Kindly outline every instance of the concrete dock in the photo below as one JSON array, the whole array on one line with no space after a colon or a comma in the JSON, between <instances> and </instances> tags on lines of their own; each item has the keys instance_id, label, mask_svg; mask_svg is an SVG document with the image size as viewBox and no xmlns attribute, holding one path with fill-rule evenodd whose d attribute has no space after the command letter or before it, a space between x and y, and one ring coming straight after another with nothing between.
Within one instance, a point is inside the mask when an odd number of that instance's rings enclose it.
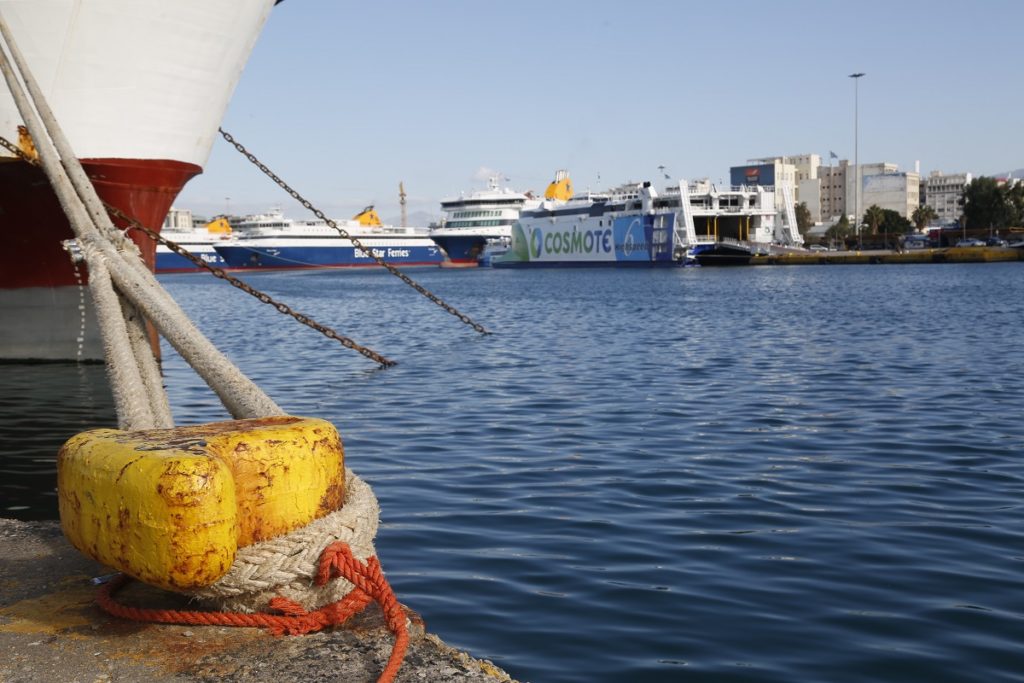
<instances>
[{"instance_id":1,"label":"concrete dock","mask_svg":"<svg viewBox=\"0 0 1024 683\"><path fill-rule=\"evenodd\" d=\"M66 541L57 522L24 522L0 519L0 652L0 680L4 683L83 683L144 681L148 683L229 682L307 683L311 681L342 681L356 683L376 681L390 654L393 637L386 627L380 609L373 604L341 628L303 636L274 637L259 629L210 626L158 625L121 620L105 613L94 604L97 589L90 579L112 571L86 558ZM422 618L406 608L411 623L410 644L396 682L516 682L501 668L450 647L426 631ZM125 603L141 606L190 609L184 597L134 582L117 597Z\"/></svg>"},{"instance_id":2,"label":"concrete dock","mask_svg":"<svg viewBox=\"0 0 1024 683\"><path fill-rule=\"evenodd\" d=\"M824 251L800 251L763 255L755 255L751 260L750 265L811 265L834 264L909 264L999 262L1024 260L1024 248L990 247L947 247L943 248L917 249L898 252L890 250Z\"/></svg>"}]
</instances>

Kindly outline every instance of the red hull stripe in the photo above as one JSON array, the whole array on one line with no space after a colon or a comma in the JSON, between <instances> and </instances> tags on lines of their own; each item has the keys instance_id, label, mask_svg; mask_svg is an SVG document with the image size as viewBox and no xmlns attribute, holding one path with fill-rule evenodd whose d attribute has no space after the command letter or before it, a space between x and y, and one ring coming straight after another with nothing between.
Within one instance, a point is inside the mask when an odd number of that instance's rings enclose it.
<instances>
[{"instance_id":1,"label":"red hull stripe","mask_svg":"<svg viewBox=\"0 0 1024 683\"><path fill-rule=\"evenodd\" d=\"M0 232L5 238L4 248L0 250L0 288L9 289L28 287L56 287L77 284L70 259L61 246L62 241L72 238L73 234L56 197L41 169L20 161L0 162ZM202 171L197 165L171 160L83 159L82 163L102 199L154 230L159 230L172 203L186 182ZM146 235L131 233L151 269L155 258L155 245Z\"/></svg>"}]
</instances>

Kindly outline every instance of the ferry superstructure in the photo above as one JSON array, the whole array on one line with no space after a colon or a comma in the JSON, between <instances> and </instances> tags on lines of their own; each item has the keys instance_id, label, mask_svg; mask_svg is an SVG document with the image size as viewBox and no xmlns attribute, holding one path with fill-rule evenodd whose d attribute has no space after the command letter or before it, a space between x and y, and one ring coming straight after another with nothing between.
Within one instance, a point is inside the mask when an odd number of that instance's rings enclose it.
<instances>
[{"instance_id":1,"label":"ferry superstructure","mask_svg":"<svg viewBox=\"0 0 1024 683\"><path fill-rule=\"evenodd\" d=\"M202 171L229 100L275 0L27 0L0 0L0 11L62 129L102 198L158 232L166 213L185 182ZM71 229L42 170L0 148L0 210L5 248L0 251L0 359L99 360L104 356L88 293L81 302L80 289L88 276L84 265L74 260ZM6 84L0 86L0 135L29 153L34 147ZM154 266L155 244L138 231L131 231L149 268Z\"/></svg>"},{"instance_id":2,"label":"ferry superstructure","mask_svg":"<svg viewBox=\"0 0 1024 683\"><path fill-rule=\"evenodd\" d=\"M796 246L802 243L790 204L780 221L774 202L774 188L749 186L720 189L706 180L692 184L681 181L659 194L650 182L625 184L602 193L578 195L567 201L546 201L536 208L522 211L519 220L512 226L512 244L507 254L495 263L496 267L601 265L683 265L695 261L703 265L748 263L753 252L770 250L776 244Z\"/></svg>"},{"instance_id":3,"label":"ferry superstructure","mask_svg":"<svg viewBox=\"0 0 1024 683\"><path fill-rule=\"evenodd\" d=\"M444 214L440 225L431 229L430 236L444 251L447 257L442 265L449 267L476 267L486 252L502 251L510 245L512 236L511 227L523 209L537 207L541 201L528 194L521 193L499 186L499 176L490 176L486 190L478 190L466 195L442 200L441 207ZM545 199L567 199L572 193L572 185L567 172L560 170L545 192Z\"/></svg>"},{"instance_id":4,"label":"ferry superstructure","mask_svg":"<svg viewBox=\"0 0 1024 683\"><path fill-rule=\"evenodd\" d=\"M440 249L430 238L428 229L423 227L399 227L384 225L371 205L349 220L334 221L338 226L360 241L364 249L357 247L351 239L344 238L337 230L322 220L299 221L288 218L278 209L262 214L251 215L233 225L234 239L214 244L214 248L230 269L303 269L326 268L379 268L375 255L396 266L439 266L444 258Z\"/></svg>"},{"instance_id":5,"label":"ferry superstructure","mask_svg":"<svg viewBox=\"0 0 1024 683\"><path fill-rule=\"evenodd\" d=\"M511 225L528 199L527 195L499 186L499 177L493 176L488 179L488 188L454 198L443 199L441 203L443 214L440 224L430 229L430 237L444 250L446 257L444 265L450 267L476 267L488 244L508 244L511 238Z\"/></svg>"}]
</instances>

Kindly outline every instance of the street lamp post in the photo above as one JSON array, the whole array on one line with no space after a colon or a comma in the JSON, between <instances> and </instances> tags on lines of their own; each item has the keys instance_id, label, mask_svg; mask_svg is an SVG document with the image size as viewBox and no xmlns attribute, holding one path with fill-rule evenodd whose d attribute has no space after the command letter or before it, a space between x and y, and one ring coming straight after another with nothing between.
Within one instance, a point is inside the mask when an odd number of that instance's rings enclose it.
<instances>
[{"instance_id":1,"label":"street lamp post","mask_svg":"<svg viewBox=\"0 0 1024 683\"><path fill-rule=\"evenodd\" d=\"M858 250L860 250L862 245L861 236L861 224L860 202L861 170L859 164L858 123L858 80L866 74L862 72L858 72L849 75L850 78L854 79L855 91L855 195L855 215L858 243Z\"/></svg>"}]
</instances>

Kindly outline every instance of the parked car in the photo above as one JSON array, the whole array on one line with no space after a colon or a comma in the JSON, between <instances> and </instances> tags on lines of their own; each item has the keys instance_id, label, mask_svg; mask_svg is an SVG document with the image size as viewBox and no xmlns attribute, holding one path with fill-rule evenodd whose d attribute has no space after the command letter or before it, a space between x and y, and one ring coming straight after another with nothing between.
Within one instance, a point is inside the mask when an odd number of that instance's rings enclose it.
<instances>
[{"instance_id":1,"label":"parked car","mask_svg":"<svg viewBox=\"0 0 1024 683\"><path fill-rule=\"evenodd\" d=\"M957 247L982 247L986 246L985 242L979 239L972 238L968 238L959 240L956 244Z\"/></svg>"},{"instance_id":2,"label":"parked car","mask_svg":"<svg viewBox=\"0 0 1024 683\"><path fill-rule=\"evenodd\" d=\"M931 245L928 235L918 234L910 234L903 237L903 248L908 250L915 249L922 249L930 247Z\"/></svg>"},{"instance_id":3,"label":"parked car","mask_svg":"<svg viewBox=\"0 0 1024 683\"><path fill-rule=\"evenodd\" d=\"M986 240L986 246L1000 247L1004 247L1008 246L1008 242L1002 238L996 237L991 237Z\"/></svg>"},{"instance_id":4,"label":"parked car","mask_svg":"<svg viewBox=\"0 0 1024 683\"><path fill-rule=\"evenodd\" d=\"M818 244L813 244L808 247L809 251L820 252L825 252L829 251L828 247Z\"/></svg>"}]
</instances>

